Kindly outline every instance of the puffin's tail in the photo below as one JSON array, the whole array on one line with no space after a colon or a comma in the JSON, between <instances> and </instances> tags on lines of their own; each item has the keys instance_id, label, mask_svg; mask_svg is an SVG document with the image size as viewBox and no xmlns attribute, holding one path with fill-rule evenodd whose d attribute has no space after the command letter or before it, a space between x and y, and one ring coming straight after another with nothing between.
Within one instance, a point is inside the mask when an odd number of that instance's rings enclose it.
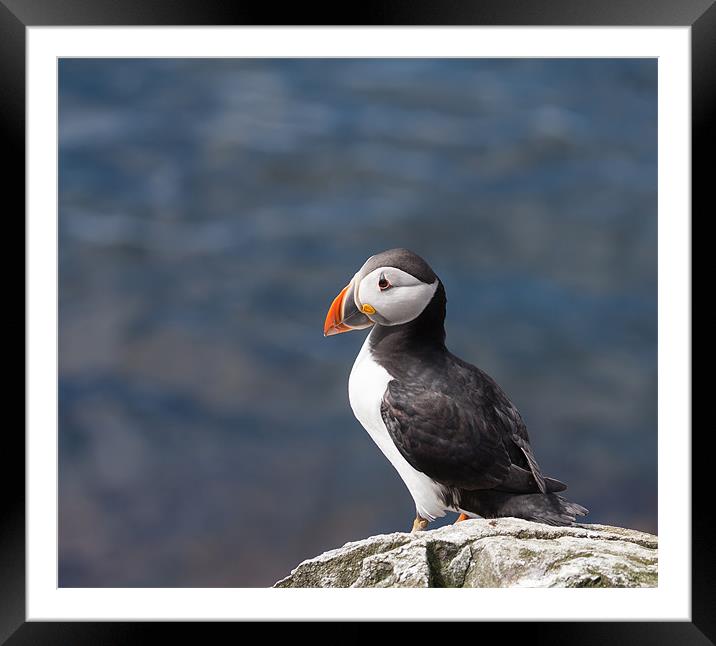
<instances>
[{"instance_id":1,"label":"puffin's tail","mask_svg":"<svg viewBox=\"0 0 716 646\"><path fill-rule=\"evenodd\" d=\"M577 516L584 516L589 512L586 508L576 503L571 502L554 493L548 493L516 494L494 490L468 491L462 490L460 500L460 507L473 512L485 518L514 517L555 526L568 526L574 524Z\"/></svg>"}]
</instances>

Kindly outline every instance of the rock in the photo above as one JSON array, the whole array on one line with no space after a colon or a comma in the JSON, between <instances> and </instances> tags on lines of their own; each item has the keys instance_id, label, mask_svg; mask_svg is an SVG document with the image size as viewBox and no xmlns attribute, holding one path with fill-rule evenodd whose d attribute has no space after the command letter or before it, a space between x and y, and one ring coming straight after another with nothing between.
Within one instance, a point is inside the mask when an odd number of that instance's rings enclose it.
<instances>
[{"instance_id":1,"label":"rock","mask_svg":"<svg viewBox=\"0 0 716 646\"><path fill-rule=\"evenodd\" d=\"M416 534L398 533L379 535L345 545L300 563L287 577L277 582L274 587L592 587L656 587L658 578L658 540L656 536L634 530L594 524L582 524L571 527L555 527L512 518L476 519Z\"/></svg>"}]
</instances>

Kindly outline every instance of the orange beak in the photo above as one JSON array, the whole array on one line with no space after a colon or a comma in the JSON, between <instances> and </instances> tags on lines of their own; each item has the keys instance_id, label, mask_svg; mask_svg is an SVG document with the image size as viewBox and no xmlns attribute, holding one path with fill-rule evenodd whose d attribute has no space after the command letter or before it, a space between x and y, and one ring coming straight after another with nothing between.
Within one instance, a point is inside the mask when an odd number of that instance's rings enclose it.
<instances>
[{"instance_id":1,"label":"orange beak","mask_svg":"<svg viewBox=\"0 0 716 646\"><path fill-rule=\"evenodd\" d=\"M351 286L350 282L336 297L333 301L330 307L324 323L324 336L329 336L349 331L354 329L343 323L344 315L344 303L345 295Z\"/></svg>"},{"instance_id":2,"label":"orange beak","mask_svg":"<svg viewBox=\"0 0 716 646\"><path fill-rule=\"evenodd\" d=\"M355 277L338 295L333 301L326 317L324 325L324 336L329 336L354 330L364 329L373 325L374 322L362 311L358 307L355 300L354 291Z\"/></svg>"}]
</instances>

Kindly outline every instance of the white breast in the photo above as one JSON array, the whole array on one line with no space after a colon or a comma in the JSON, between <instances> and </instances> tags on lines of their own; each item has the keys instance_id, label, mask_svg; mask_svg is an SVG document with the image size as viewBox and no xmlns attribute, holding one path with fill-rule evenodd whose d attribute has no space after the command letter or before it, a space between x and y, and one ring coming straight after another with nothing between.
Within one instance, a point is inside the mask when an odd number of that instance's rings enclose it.
<instances>
[{"instance_id":1,"label":"white breast","mask_svg":"<svg viewBox=\"0 0 716 646\"><path fill-rule=\"evenodd\" d=\"M425 474L414 469L402 456L393 442L383 421L380 410L380 405L388 383L392 378L388 372L372 358L369 345L369 335L355 361L349 379L349 398L354 414L402 478L415 502L417 513L424 518L431 521L445 515L446 509L442 497L442 486L435 482Z\"/></svg>"}]
</instances>

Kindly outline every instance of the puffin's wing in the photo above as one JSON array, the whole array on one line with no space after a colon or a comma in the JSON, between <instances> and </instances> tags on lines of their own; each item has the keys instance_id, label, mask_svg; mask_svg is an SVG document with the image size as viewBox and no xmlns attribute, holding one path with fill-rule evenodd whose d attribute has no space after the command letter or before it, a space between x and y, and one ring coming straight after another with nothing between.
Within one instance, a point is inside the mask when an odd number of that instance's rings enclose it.
<instances>
[{"instance_id":1,"label":"puffin's wing","mask_svg":"<svg viewBox=\"0 0 716 646\"><path fill-rule=\"evenodd\" d=\"M495 489L503 492L520 493L537 493L538 491L551 493L563 491L567 488L566 484L553 478L545 477L544 482L545 489L541 490L531 470L523 468L513 463L506 477Z\"/></svg>"},{"instance_id":2,"label":"puffin's wing","mask_svg":"<svg viewBox=\"0 0 716 646\"><path fill-rule=\"evenodd\" d=\"M512 466L511 460L503 438L510 439L503 430L494 426L500 422L495 418L489 420L485 416L477 414L474 408L462 405L445 393L410 386L393 379L388 385L381 404L381 414L390 436L401 454L412 466L442 484L465 489L483 489L494 488L506 479Z\"/></svg>"},{"instance_id":3,"label":"puffin's wing","mask_svg":"<svg viewBox=\"0 0 716 646\"><path fill-rule=\"evenodd\" d=\"M504 394L495 386L495 391L492 395L495 401L494 412L502 422L501 427L505 429L510 440L520 451L526 462L525 466L528 467L540 492L544 493L555 490L552 486L548 487L532 450L526 428L522 419L518 412Z\"/></svg>"},{"instance_id":4,"label":"puffin's wing","mask_svg":"<svg viewBox=\"0 0 716 646\"><path fill-rule=\"evenodd\" d=\"M528 463L532 473L541 493L547 493L547 488L544 477L533 453L530 444L523 438L516 433L512 433L512 440L522 451Z\"/></svg>"}]
</instances>

